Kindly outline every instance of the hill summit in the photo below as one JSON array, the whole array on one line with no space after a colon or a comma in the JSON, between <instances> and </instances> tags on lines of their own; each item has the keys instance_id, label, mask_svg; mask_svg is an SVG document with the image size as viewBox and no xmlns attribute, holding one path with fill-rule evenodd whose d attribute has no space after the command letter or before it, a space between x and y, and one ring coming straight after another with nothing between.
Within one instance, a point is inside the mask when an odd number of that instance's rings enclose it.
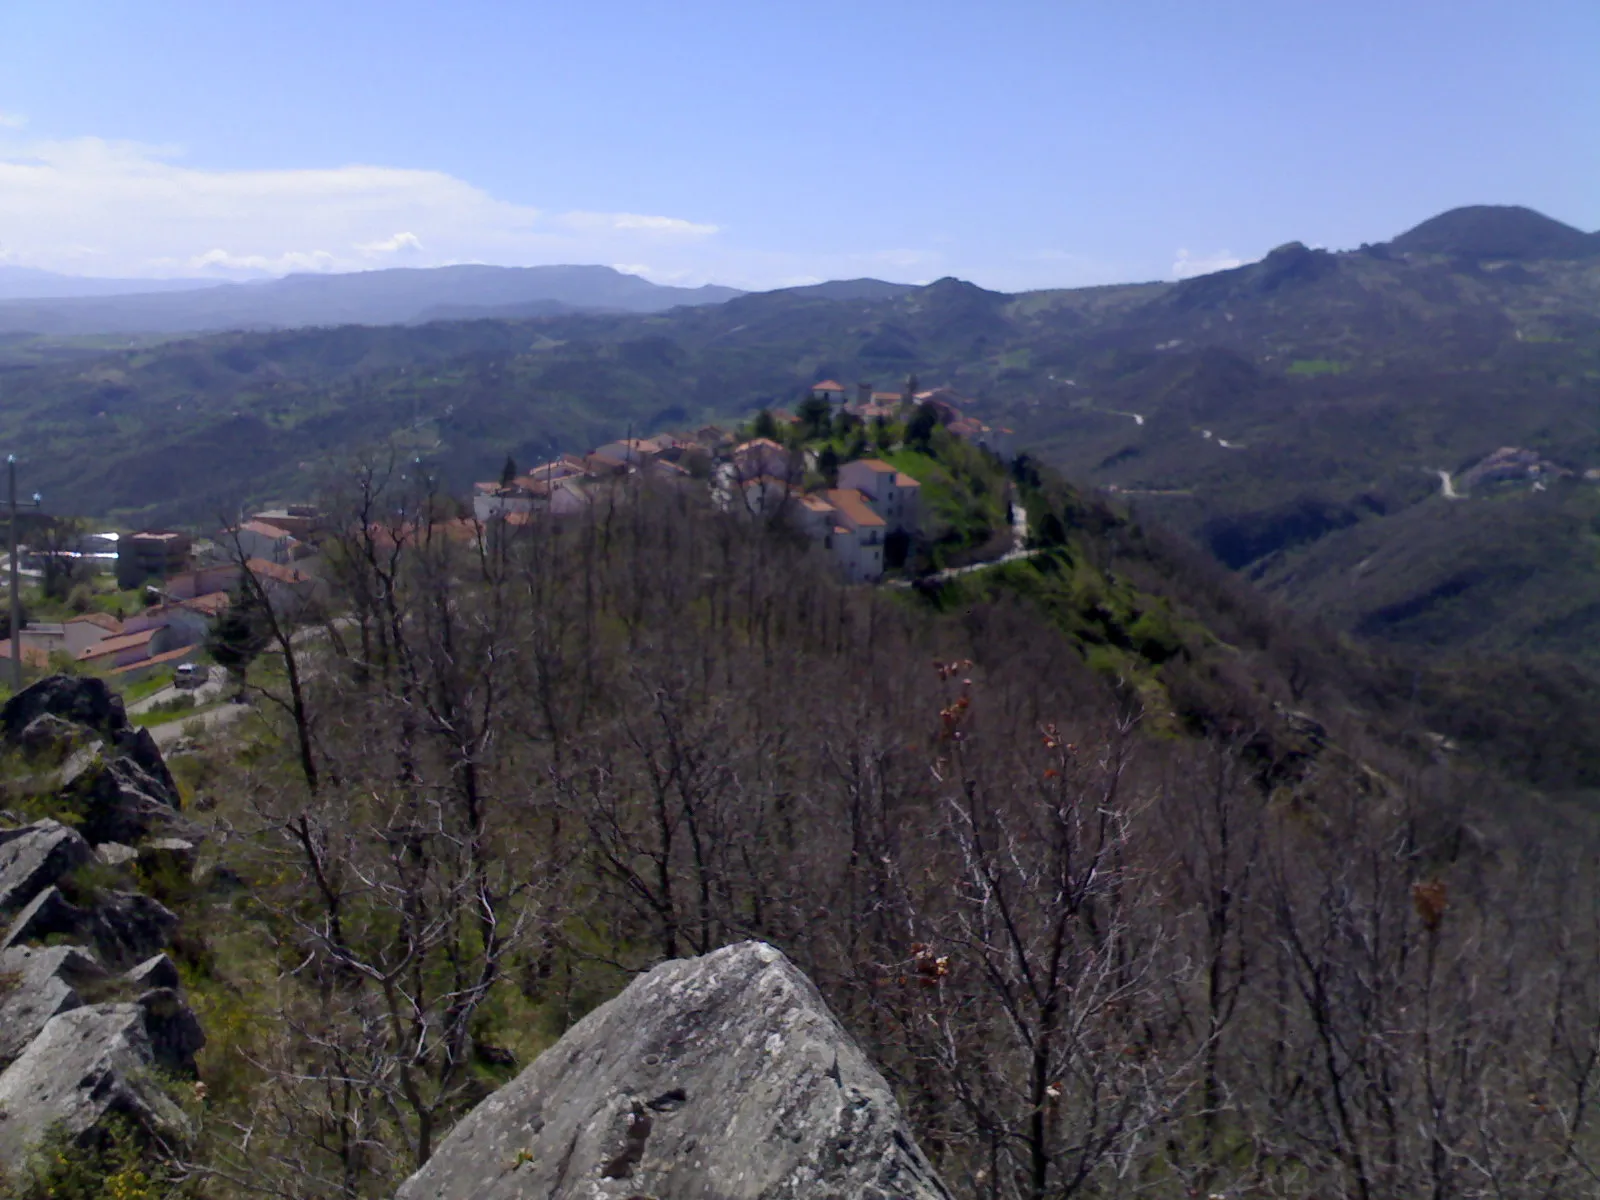
<instances>
[{"instance_id":1,"label":"hill summit","mask_svg":"<svg viewBox=\"0 0 1600 1200\"><path fill-rule=\"evenodd\" d=\"M1600 233L1589 234L1524 206L1475 205L1455 208L1429 219L1392 240L1391 248L1403 252L1439 254L1471 259L1577 259L1600 254Z\"/></svg>"}]
</instances>

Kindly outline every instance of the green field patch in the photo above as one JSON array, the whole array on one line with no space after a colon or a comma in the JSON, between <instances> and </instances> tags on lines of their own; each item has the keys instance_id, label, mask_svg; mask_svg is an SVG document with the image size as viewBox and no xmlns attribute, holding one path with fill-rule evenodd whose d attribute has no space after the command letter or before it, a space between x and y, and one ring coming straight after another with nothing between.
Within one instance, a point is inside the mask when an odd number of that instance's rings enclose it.
<instances>
[{"instance_id":1,"label":"green field patch","mask_svg":"<svg viewBox=\"0 0 1600 1200\"><path fill-rule=\"evenodd\" d=\"M1309 377L1340 374L1349 369L1349 364L1324 358L1294 360L1287 368L1287 373L1294 376Z\"/></svg>"}]
</instances>

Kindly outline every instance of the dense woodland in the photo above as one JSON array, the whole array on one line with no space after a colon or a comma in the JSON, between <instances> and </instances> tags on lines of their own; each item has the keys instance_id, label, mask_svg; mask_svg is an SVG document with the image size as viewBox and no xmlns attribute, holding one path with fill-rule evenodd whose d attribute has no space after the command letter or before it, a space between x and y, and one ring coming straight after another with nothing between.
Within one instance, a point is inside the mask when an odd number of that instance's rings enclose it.
<instances>
[{"instance_id":1,"label":"dense woodland","mask_svg":"<svg viewBox=\"0 0 1600 1200\"><path fill-rule=\"evenodd\" d=\"M1508 812L1504 781L1460 766L1362 699L1375 667L1281 620L1219 569L1022 464L1016 480L1038 526L1055 517L1049 553L944 591L845 589L784 529L714 510L696 493L622 488L576 523L525 526L481 544L463 537L428 481L373 460L351 472L332 576L349 619L296 631L259 608L251 676L274 723L229 754L177 760L192 809L212 828L231 892L169 881L165 897L184 917L180 964L209 1036L193 1101L196 1144L20 1174L16 1196L95 1195L83 1173L112 1170L130 1195L380 1197L431 1154L457 1117L640 969L751 936L772 941L801 965L895 1087L926 1151L960 1197L1572 1197L1595 1187L1600 932L1586 828Z\"/></svg>"}]
</instances>

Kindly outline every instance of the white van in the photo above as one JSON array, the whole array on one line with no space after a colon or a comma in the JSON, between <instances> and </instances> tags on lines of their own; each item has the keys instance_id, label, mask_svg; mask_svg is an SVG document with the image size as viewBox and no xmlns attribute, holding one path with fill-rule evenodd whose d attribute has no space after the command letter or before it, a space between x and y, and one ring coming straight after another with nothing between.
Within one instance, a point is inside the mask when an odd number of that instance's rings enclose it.
<instances>
[{"instance_id":1,"label":"white van","mask_svg":"<svg viewBox=\"0 0 1600 1200\"><path fill-rule=\"evenodd\" d=\"M198 665L188 663L178 665L175 671L174 680L174 687L181 689L187 689L198 688L205 682L206 674Z\"/></svg>"}]
</instances>

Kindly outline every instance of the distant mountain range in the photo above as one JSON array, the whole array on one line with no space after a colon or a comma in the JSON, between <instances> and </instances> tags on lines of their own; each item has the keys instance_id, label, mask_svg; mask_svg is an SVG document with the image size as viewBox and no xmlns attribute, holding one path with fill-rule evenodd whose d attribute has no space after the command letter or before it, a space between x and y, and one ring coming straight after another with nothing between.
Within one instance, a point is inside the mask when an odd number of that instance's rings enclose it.
<instances>
[{"instance_id":1,"label":"distant mountain range","mask_svg":"<svg viewBox=\"0 0 1600 1200\"><path fill-rule=\"evenodd\" d=\"M168 280L101 278L68 275L34 268L0 264L0 301L99 297L195 290L217 286L214 281L199 279L178 279Z\"/></svg>"},{"instance_id":2,"label":"distant mountain range","mask_svg":"<svg viewBox=\"0 0 1600 1200\"><path fill-rule=\"evenodd\" d=\"M0 333L24 332L56 336L102 334L165 334L352 324L363 325L405 324L444 319L546 316L575 311L657 312L683 305L715 304L742 294L738 289L709 285L697 288L666 287L604 266L547 266L520 268L464 265L423 269L402 268L341 274L301 274L264 282L207 285L200 281L143 281L80 279L17 268L0 268L0 298L0 328Z\"/></svg>"},{"instance_id":3,"label":"distant mountain range","mask_svg":"<svg viewBox=\"0 0 1600 1200\"><path fill-rule=\"evenodd\" d=\"M454 294L442 295L440 272L381 272L136 298L145 306L207 305L214 318L230 304L277 296L276 323L312 309L327 326L358 308L369 322L494 315L496 319L216 334L106 354L0 336L0 444L20 448L30 488L132 523L214 518L244 500L306 494L339 457L388 438L435 464L453 487L493 475L509 452L524 463L619 435L746 416L763 406L791 406L824 377L897 389L909 374L967 396L974 416L1016 429L1015 442L1187 534L1291 605L1367 634L1418 647L1555 652L1600 664L1600 239L1523 208L1476 207L1446 212L1385 243L1337 253L1291 242L1247 266L1187 280L1004 295L952 278L917 287L861 279L743 295L665 289L600 268L535 269L525 273L466 267ZM516 289L543 277L542 296Z\"/></svg>"}]
</instances>

